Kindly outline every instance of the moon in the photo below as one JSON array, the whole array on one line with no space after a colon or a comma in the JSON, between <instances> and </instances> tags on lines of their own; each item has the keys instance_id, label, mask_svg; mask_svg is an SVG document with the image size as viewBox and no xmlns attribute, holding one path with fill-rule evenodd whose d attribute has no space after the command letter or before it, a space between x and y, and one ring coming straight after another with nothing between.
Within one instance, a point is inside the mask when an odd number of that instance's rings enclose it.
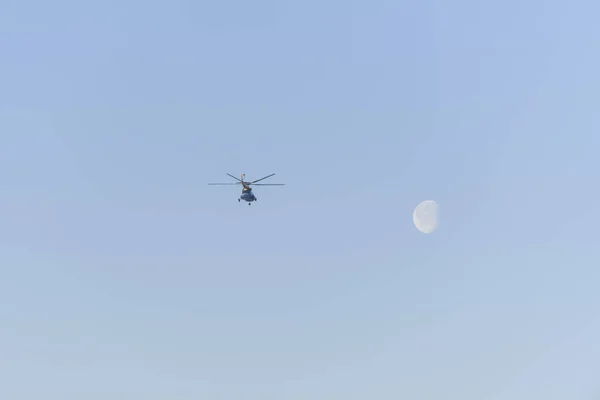
<instances>
[{"instance_id":1,"label":"moon","mask_svg":"<svg viewBox=\"0 0 600 400\"><path fill-rule=\"evenodd\" d=\"M413 221L416 228L421 232L427 234L433 233L438 227L439 223L439 206L436 201L432 200L426 200L419 203L416 207L413 212Z\"/></svg>"}]
</instances>

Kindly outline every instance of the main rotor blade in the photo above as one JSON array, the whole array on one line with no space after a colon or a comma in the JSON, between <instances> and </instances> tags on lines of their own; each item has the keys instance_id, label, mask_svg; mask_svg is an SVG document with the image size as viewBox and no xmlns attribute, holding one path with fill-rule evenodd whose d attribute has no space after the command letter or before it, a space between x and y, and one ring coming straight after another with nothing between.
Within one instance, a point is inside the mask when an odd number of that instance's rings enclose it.
<instances>
[{"instance_id":1,"label":"main rotor blade","mask_svg":"<svg viewBox=\"0 0 600 400\"><path fill-rule=\"evenodd\" d=\"M242 182L240 179L228 173L225 174L233 178L239 182Z\"/></svg>"},{"instance_id":2,"label":"main rotor blade","mask_svg":"<svg viewBox=\"0 0 600 400\"><path fill-rule=\"evenodd\" d=\"M262 184L258 183L260 184L252 184L252 186L282 186L286 184Z\"/></svg>"},{"instance_id":3,"label":"main rotor blade","mask_svg":"<svg viewBox=\"0 0 600 400\"><path fill-rule=\"evenodd\" d=\"M253 184L257 182L261 181L265 179L275 175L275 173L269 175L254 181L253 181L249 183Z\"/></svg>"},{"instance_id":4,"label":"main rotor blade","mask_svg":"<svg viewBox=\"0 0 600 400\"><path fill-rule=\"evenodd\" d=\"M237 183L208 183L208 185L236 185L241 183L239 182L235 182Z\"/></svg>"}]
</instances>

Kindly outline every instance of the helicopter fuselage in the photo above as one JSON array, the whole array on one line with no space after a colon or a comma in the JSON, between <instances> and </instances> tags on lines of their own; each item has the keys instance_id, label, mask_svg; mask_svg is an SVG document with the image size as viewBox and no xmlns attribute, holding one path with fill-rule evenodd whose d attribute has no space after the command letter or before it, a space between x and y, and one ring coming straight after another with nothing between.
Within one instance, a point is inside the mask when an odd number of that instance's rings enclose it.
<instances>
[{"instance_id":1,"label":"helicopter fuselage","mask_svg":"<svg viewBox=\"0 0 600 400\"><path fill-rule=\"evenodd\" d=\"M245 188L242 190L242 194L241 194L239 199L247 202L250 203L257 200L257 199L250 188Z\"/></svg>"}]
</instances>

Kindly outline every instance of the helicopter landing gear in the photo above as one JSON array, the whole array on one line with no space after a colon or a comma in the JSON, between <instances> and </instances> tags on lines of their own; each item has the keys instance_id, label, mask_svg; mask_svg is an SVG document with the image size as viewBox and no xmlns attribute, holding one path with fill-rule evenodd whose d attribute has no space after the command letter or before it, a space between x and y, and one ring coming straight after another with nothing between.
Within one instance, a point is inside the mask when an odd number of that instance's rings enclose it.
<instances>
[{"instance_id":1,"label":"helicopter landing gear","mask_svg":"<svg viewBox=\"0 0 600 400\"><path fill-rule=\"evenodd\" d=\"M238 202L240 202L242 200L238 198Z\"/></svg>"}]
</instances>

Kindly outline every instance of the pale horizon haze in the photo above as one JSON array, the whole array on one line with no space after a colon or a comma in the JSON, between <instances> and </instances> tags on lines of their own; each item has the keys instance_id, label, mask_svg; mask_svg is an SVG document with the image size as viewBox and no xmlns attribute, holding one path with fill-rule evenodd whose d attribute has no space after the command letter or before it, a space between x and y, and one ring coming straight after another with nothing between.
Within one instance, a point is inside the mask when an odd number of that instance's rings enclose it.
<instances>
[{"instance_id":1,"label":"pale horizon haze","mask_svg":"<svg viewBox=\"0 0 600 400\"><path fill-rule=\"evenodd\" d=\"M599 195L600 3L589 1L324 1L107 1L7 1L0 8L0 398L8 400L284 400L533 400L600 399L600 295ZM429 236L418 231L411 220L414 207L428 198L438 202L441 214L439 229ZM225 173L253 180L275 172L265 183L286 183L281 187L255 187L256 204L238 203L240 188L206 184L233 181Z\"/></svg>"}]
</instances>

